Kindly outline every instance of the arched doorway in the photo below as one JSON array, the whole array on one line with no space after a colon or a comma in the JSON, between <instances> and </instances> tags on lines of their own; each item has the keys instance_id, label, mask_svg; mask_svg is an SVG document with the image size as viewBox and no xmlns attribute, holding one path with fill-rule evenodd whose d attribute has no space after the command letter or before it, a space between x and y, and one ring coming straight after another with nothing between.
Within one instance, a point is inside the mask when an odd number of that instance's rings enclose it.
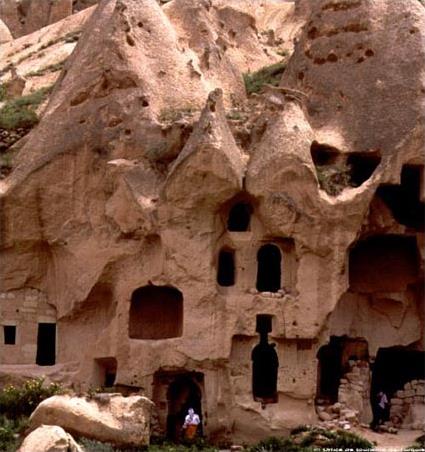
<instances>
[{"instance_id":1,"label":"arched doorway","mask_svg":"<svg viewBox=\"0 0 425 452\"><path fill-rule=\"evenodd\" d=\"M200 417L201 421L200 427L200 433L202 433L202 391L194 376L186 374L176 376L169 386L167 392L168 411L167 420L167 438L173 441L178 442L182 437L182 427L189 408L193 408Z\"/></svg>"},{"instance_id":2,"label":"arched doorway","mask_svg":"<svg viewBox=\"0 0 425 452\"><path fill-rule=\"evenodd\" d=\"M260 248L257 254L257 290L261 292L277 292L281 287L281 252L278 246L271 244L266 244Z\"/></svg>"}]
</instances>

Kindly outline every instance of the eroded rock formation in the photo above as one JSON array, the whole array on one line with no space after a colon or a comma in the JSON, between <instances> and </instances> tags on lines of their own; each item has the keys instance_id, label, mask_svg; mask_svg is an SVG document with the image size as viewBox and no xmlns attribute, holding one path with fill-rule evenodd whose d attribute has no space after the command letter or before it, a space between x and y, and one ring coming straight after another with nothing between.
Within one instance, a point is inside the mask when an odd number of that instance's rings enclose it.
<instances>
[{"instance_id":1,"label":"eroded rock formation","mask_svg":"<svg viewBox=\"0 0 425 452\"><path fill-rule=\"evenodd\" d=\"M280 14L289 23L261 36L258 26L267 22L267 1L261 18L229 2L174 0L162 7L154 0L112 0L100 2L55 85L39 125L19 144L11 174L1 182L1 243L2 319L19 340L0 347L0 357L15 346L23 363L41 362L80 363L73 379L82 387L105 384L142 389L155 403L159 431L175 439L185 410L191 405L201 415L204 432L212 438L230 437L244 441L316 421L314 398L336 403L341 380L352 357L363 360L369 368L372 395L385 385L388 392L401 389L408 380L424 378L411 372L385 382L394 353L417 362L424 352L423 277L423 229L424 85L420 75L424 69L425 10L418 1L319 0L311 6L281 4ZM276 393L264 401L253 397L251 352L259 341L258 331L274 344L278 365ZM296 45L279 85L247 98L242 74L281 60L282 40L296 37ZM272 3L273 19L279 5Z\"/></svg>"}]
</instances>

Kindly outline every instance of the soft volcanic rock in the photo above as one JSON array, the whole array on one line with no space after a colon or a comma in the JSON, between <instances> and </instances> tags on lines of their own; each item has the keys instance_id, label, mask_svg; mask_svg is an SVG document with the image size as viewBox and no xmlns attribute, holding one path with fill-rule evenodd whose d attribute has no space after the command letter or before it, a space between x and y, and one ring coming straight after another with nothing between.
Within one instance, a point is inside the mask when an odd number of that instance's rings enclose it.
<instances>
[{"instance_id":1,"label":"soft volcanic rock","mask_svg":"<svg viewBox=\"0 0 425 452\"><path fill-rule=\"evenodd\" d=\"M90 400L78 397L64 395L54 396L42 402L33 413L30 418L30 429L37 429L44 424L58 426L73 434L123 446L143 446L149 444L151 410L153 403L146 398L139 396L123 397L119 394L97 394Z\"/></svg>"},{"instance_id":2,"label":"soft volcanic rock","mask_svg":"<svg viewBox=\"0 0 425 452\"><path fill-rule=\"evenodd\" d=\"M39 123L27 135L2 148L1 158L10 169L0 182L0 312L6 343L0 343L0 361L9 366L30 365L45 369L64 364L63 381L72 381L76 391L105 386L129 393L139 391L154 402L155 433L180 440L183 417L191 406L200 415L203 433L210 439L242 444L318 421L315 403L327 425L348 426L371 420L371 402L380 386L396 392L401 381L423 380L424 336L424 130L425 8L416 0L321 0L296 2L220 0L174 0L161 4L155 0L103 0L92 10L82 11L35 34L1 45L7 52L4 74L12 62L26 79L25 94L39 76L30 74L33 61L59 54L67 58L49 82L56 81L45 104L39 107ZM130 402L113 395L107 403L117 417L104 411L100 402L62 396L43 403L33 417L33 427L48 420L51 406L55 424L66 417L70 433L86 426L94 437L96 429L109 438L125 430L145 444L149 421L141 401L141 428L135 433L127 422ZM403 408L423 401L422 385L403 399ZM80 408L90 420L80 423ZM328 408L338 402L339 412Z\"/></svg>"},{"instance_id":3,"label":"soft volcanic rock","mask_svg":"<svg viewBox=\"0 0 425 452\"><path fill-rule=\"evenodd\" d=\"M23 452L82 452L82 448L75 442L71 435L65 432L62 428L55 425L41 425L27 436L18 451Z\"/></svg>"}]
</instances>

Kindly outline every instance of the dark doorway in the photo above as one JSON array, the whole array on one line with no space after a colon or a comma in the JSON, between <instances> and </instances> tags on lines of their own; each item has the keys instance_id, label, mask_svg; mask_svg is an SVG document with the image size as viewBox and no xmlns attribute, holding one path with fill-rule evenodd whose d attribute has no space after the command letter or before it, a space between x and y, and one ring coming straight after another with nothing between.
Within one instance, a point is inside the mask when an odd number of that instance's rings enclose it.
<instances>
[{"instance_id":1,"label":"dark doorway","mask_svg":"<svg viewBox=\"0 0 425 452\"><path fill-rule=\"evenodd\" d=\"M278 246L271 244L267 244L260 248L257 254L257 290L261 292L269 291L270 292L277 292L281 287L281 253Z\"/></svg>"},{"instance_id":2,"label":"dark doorway","mask_svg":"<svg viewBox=\"0 0 425 452\"><path fill-rule=\"evenodd\" d=\"M317 355L318 361L318 379L316 401L320 399L322 403L327 404L337 403L340 381L344 374L350 371L349 360L360 360L365 362L369 362L368 343L364 338L352 338L345 336L331 336L329 343L320 348Z\"/></svg>"},{"instance_id":3,"label":"dark doorway","mask_svg":"<svg viewBox=\"0 0 425 452\"><path fill-rule=\"evenodd\" d=\"M399 346L401 347L379 348L372 371L371 394L371 401L375 400L378 392L383 391L387 396L389 400L397 390L401 390L406 383L416 379L421 380L425 379L425 352L414 350Z\"/></svg>"},{"instance_id":4,"label":"dark doorway","mask_svg":"<svg viewBox=\"0 0 425 452\"><path fill-rule=\"evenodd\" d=\"M235 272L234 251L227 249L222 249L219 254L218 261L217 282L220 286L227 287L235 285Z\"/></svg>"},{"instance_id":5,"label":"dark doorway","mask_svg":"<svg viewBox=\"0 0 425 452\"><path fill-rule=\"evenodd\" d=\"M167 436L171 441L179 442L182 438L182 427L189 408L193 408L195 413L199 415L201 422L198 432L202 435L202 404L201 406L202 394L198 380L202 379L202 374L185 374L176 376L174 380L169 386L167 393L168 408L167 425Z\"/></svg>"},{"instance_id":6,"label":"dark doorway","mask_svg":"<svg viewBox=\"0 0 425 452\"><path fill-rule=\"evenodd\" d=\"M56 323L39 323L38 326L37 347L36 364L42 366L49 366L55 364L56 348Z\"/></svg>"},{"instance_id":7,"label":"dark doorway","mask_svg":"<svg viewBox=\"0 0 425 452\"><path fill-rule=\"evenodd\" d=\"M338 337L331 337L329 344L322 346L319 350L317 355L318 361L318 378L317 399L321 399L326 403L335 403L338 399L338 392L340 381L343 375L342 364L342 340Z\"/></svg>"},{"instance_id":8,"label":"dark doorway","mask_svg":"<svg viewBox=\"0 0 425 452\"><path fill-rule=\"evenodd\" d=\"M14 345L16 342L16 326L12 325L5 325L4 327L3 325L4 333L4 344L7 345Z\"/></svg>"},{"instance_id":9,"label":"dark doorway","mask_svg":"<svg viewBox=\"0 0 425 452\"><path fill-rule=\"evenodd\" d=\"M420 185L421 176L424 170L424 166L405 165L402 170L401 177L401 181L400 185L382 185L377 189L377 194L385 203L388 206L397 222L410 228L417 230L423 230L424 226L425 212L425 203L420 201Z\"/></svg>"},{"instance_id":10,"label":"dark doorway","mask_svg":"<svg viewBox=\"0 0 425 452\"><path fill-rule=\"evenodd\" d=\"M253 348L251 356L252 362L252 390L254 400L263 403L261 404L277 403L278 399L277 388L277 380L279 363L277 354L275 348L276 344L272 344L268 343L268 334L272 329L272 316L268 315L257 315L257 321L256 330L260 336L260 342Z\"/></svg>"},{"instance_id":11,"label":"dark doorway","mask_svg":"<svg viewBox=\"0 0 425 452\"><path fill-rule=\"evenodd\" d=\"M143 286L132 293L129 324L129 334L130 338L139 339L162 339L182 336L183 327L183 295L178 289L166 286Z\"/></svg>"},{"instance_id":12,"label":"dark doorway","mask_svg":"<svg viewBox=\"0 0 425 452\"><path fill-rule=\"evenodd\" d=\"M227 227L228 231L239 232L247 231L249 230L251 214L252 214L252 206L248 203L236 203L231 209L229 213Z\"/></svg>"}]
</instances>

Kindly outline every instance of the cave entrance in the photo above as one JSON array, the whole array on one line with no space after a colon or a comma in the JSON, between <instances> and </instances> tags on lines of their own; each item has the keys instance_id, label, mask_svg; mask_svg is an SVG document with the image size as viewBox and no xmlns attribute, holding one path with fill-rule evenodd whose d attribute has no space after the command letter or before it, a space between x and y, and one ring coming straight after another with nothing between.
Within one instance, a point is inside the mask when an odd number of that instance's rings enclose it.
<instances>
[{"instance_id":1,"label":"cave entrance","mask_svg":"<svg viewBox=\"0 0 425 452\"><path fill-rule=\"evenodd\" d=\"M178 443L182 438L182 427L189 408L193 408L195 413L199 415L201 422L198 428L198 434L202 434L202 393L200 385L203 383L203 374L199 373L188 373L175 376L172 381L168 386L167 395L168 412L166 426L167 438Z\"/></svg>"},{"instance_id":2,"label":"cave entrance","mask_svg":"<svg viewBox=\"0 0 425 452\"><path fill-rule=\"evenodd\" d=\"M424 364L425 358L425 352L411 349L401 346L394 346L396 347L380 348L378 351L372 372L371 395L372 407L379 391L383 391L387 396L389 400L397 390L401 390L407 382L414 380L425 380L425 368Z\"/></svg>"},{"instance_id":3,"label":"cave entrance","mask_svg":"<svg viewBox=\"0 0 425 452\"><path fill-rule=\"evenodd\" d=\"M394 218L399 223L413 229L423 231L425 224L425 203L420 201L421 183L421 179L423 176L424 167L421 165L404 165L402 169L400 185L382 185L378 187L377 194L384 202L391 211Z\"/></svg>"},{"instance_id":4,"label":"cave entrance","mask_svg":"<svg viewBox=\"0 0 425 452\"><path fill-rule=\"evenodd\" d=\"M275 344L268 343L268 335L272 330L272 315L257 315L256 330L260 337L260 342L253 348L251 357L252 361L252 390L254 400L262 403L262 405L278 402L277 381L279 363L277 353L275 349Z\"/></svg>"},{"instance_id":5,"label":"cave entrance","mask_svg":"<svg viewBox=\"0 0 425 452\"><path fill-rule=\"evenodd\" d=\"M252 211L252 207L249 203L241 202L236 204L231 208L228 216L227 227L228 231L235 232L243 232L249 230Z\"/></svg>"},{"instance_id":6,"label":"cave entrance","mask_svg":"<svg viewBox=\"0 0 425 452\"><path fill-rule=\"evenodd\" d=\"M349 360L360 360L368 362L369 358L367 340L360 338L350 338L346 336L331 336L329 343L320 348L317 355L318 361L318 376L316 401L325 404L332 404L338 401L338 394L340 381L344 374L350 370Z\"/></svg>"},{"instance_id":7,"label":"cave entrance","mask_svg":"<svg viewBox=\"0 0 425 452\"><path fill-rule=\"evenodd\" d=\"M56 350L56 323L39 323L38 326L37 345L36 364L42 366L49 366L55 364Z\"/></svg>"},{"instance_id":8,"label":"cave entrance","mask_svg":"<svg viewBox=\"0 0 425 452\"><path fill-rule=\"evenodd\" d=\"M218 259L217 282L220 286L225 287L233 286L235 283L235 262L234 251L229 249L222 249L219 254Z\"/></svg>"},{"instance_id":9,"label":"cave entrance","mask_svg":"<svg viewBox=\"0 0 425 452\"><path fill-rule=\"evenodd\" d=\"M281 252L278 246L271 244L266 244L260 248L257 254L257 282L256 286L258 291L263 292L277 292L281 287Z\"/></svg>"},{"instance_id":10,"label":"cave entrance","mask_svg":"<svg viewBox=\"0 0 425 452\"><path fill-rule=\"evenodd\" d=\"M135 339L163 339L182 336L183 326L183 295L178 289L166 286L155 286L151 285L142 287L134 291L131 298L129 325L129 337Z\"/></svg>"}]
</instances>

